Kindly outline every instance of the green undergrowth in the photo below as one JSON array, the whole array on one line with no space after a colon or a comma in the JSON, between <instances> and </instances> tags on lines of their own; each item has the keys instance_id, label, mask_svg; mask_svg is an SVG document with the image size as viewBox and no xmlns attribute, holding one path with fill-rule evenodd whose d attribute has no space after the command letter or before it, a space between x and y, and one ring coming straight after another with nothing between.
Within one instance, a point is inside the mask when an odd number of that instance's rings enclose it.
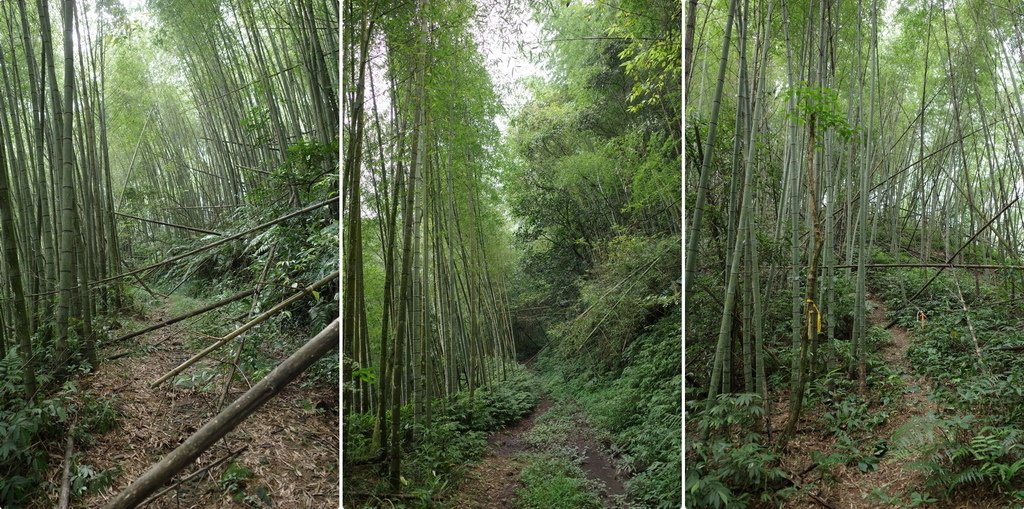
<instances>
[{"instance_id":1,"label":"green undergrowth","mask_svg":"<svg viewBox=\"0 0 1024 509\"><path fill-rule=\"evenodd\" d=\"M545 388L556 398L570 398L578 401L598 434L609 442L612 454L632 478L626 482L631 502L639 507L678 508L681 502L680 445L682 380L679 370L681 353L679 346L681 316L677 310L664 316L647 328L623 350L621 370L606 370L597 362L563 359L553 352L543 351L538 360L538 371L543 374Z\"/></svg>"},{"instance_id":2,"label":"green undergrowth","mask_svg":"<svg viewBox=\"0 0 1024 509\"><path fill-rule=\"evenodd\" d=\"M401 408L402 438L402 492L411 497L387 500L387 494L392 493L387 478L387 464L372 441L375 416L367 413L346 414L344 433L344 461L347 468L367 467L372 471L366 477L352 477L351 491L370 493L369 500L358 500L364 505L352 505L361 508L385 506L416 508L437 507L457 486L468 470L486 451L486 437L488 433L512 425L528 415L539 398L536 377L520 364L507 364L506 379L501 379L499 364L492 362L491 373L498 373L498 379L488 386L476 389L471 399L467 390L460 391L448 399L439 399L432 402L433 417L430 422L412 420L411 406L405 405Z\"/></svg>"},{"instance_id":3,"label":"green undergrowth","mask_svg":"<svg viewBox=\"0 0 1024 509\"><path fill-rule=\"evenodd\" d=\"M94 435L109 432L118 425L119 416L116 410L114 397L96 397L80 391L73 381L66 382L60 390L45 398L27 403L20 398L21 382L16 355L8 355L0 364L0 442L0 506L7 508L25 507L44 494L56 492L61 487L46 480L46 474L55 458L63 458L63 445L69 429L73 434L76 452L72 462L71 483L73 500L92 492L105 490L121 472L118 468L99 470L84 462L88 456L87 450L95 443Z\"/></svg>"},{"instance_id":4,"label":"green undergrowth","mask_svg":"<svg viewBox=\"0 0 1024 509\"><path fill-rule=\"evenodd\" d=\"M1024 416L1024 366L1020 359L1020 350L1024 349L1024 330L1021 326L1018 292L1000 274L986 274L950 269L939 275L921 295L912 301L906 300L936 274L936 268L889 270L875 277L874 285L887 304L891 319L911 331L913 338L908 354L909 361L916 372L929 378L937 411L913 418L894 432L893 440L899 447L898 453L909 458L911 467L925 473L921 496L940 501L955 499L965 493L983 493L1014 506L1024 499L1024 433L1020 425ZM956 287L969 309L965 313ZM917 320L919 310L925 314L925 322ZM914 501L898 499L907 507ZM896 496L881 492L878 498Z\"/></svg>"},{"instance_id":5,"label":"green undergrowth","mask_svg":"<svg viewBox=\"0 0 1024 509\"><path fill-rule=\"evenodd\" d=\"M882 354L891 341L890 333L880 326L871 326L867 329L865 362L867 369L866 392L860 393L856 380L847 373L851 355L848 341L822 342L816 352L817 370L809 377L805 390L803 415L812 421L811 427L827 435L832 446L826 450L812 452L810 459L816 463L818 476L803 483L806 489L813 490L836 484L840 469L866 474L876 471L892 447L888 438L879 432L901 408L904 391L912 390L902 380L900 367L886 362ZM779 467L782 457L774 442L764 435L766 407L758 394L742 393L720 394L713 405L709 405L706 399L694 398L687 403L687 447L686 507L712 508L777 506L796 492ZM777 373L768 380L770 388L788 386L788 372ZM783 364L788 365L791 351L787 348L780 351ZM771 412L776 415L785 409L773 408Z\"/></svg>"},{"instance_id":6,"label":"green undergrowth","mask_svg":"<svg viewBox=\"0 0 1024 509\"><path fill-rule=\"evenodd\" d=\"M766 437L760 432L765 412L760 396L752 393L720 394L715 402L700 413L696 424L688 428L687 450L686 493L685 497L686 507L741 508L759 505L777 506L794 491L784 482L784 473L778 465L779 455L767 444Z\"/></svg>"},{"instance_id":7,"label":"green undergrowth","mask_svg":"<svg viewBox=\"0 0 1024 509\"><path fill-rule=\"evenodd\" d=\"M524 455L526 465L520 474L520 480L524 487L517 491L519 506L525 509L596 509L602 507L600 500L595 494L595 486L587 480L583 471L575 462L560 455L547 453Z\"/></svg>"}]
</instances>

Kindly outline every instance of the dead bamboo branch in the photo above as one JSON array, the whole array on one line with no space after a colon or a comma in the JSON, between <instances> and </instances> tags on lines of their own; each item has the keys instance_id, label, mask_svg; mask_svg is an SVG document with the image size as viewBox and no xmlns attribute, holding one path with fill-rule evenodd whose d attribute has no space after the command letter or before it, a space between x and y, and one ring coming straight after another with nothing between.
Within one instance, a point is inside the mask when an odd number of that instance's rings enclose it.
<instances>
[{"instance_id":1,"label":"dead bamboo branch","mask_svg":"<svg viewBox=\"0 0 1024 509\"><path fill-rule=\"evenodd\" d=\"M330 351L338 347L340 324L338 318L277 367L261 381L231 404L148 470L127 488L104 505L105 509L126 509L134 507L172 478L176 474L193 462L207 449L233 429L300 375L314 363Z\"/></svg>"},{"instance_id":2,"label":"dead bamboo branch","mask_svg":"<svg viewBox=\"0 0 1024 509\"><path fill-rule=\"evenodd\" d=\"M196 227L174 224L140 217L120 212L115 212L115 215L140 221L190 231L194 232L214 235L224 237L225 235L221 233Z\"/></svg>"},{"instance_id":3,"label":"dead bamboo branch","mask_svg":"<svg viewBox=\"0 0 1024 509\"><path fill-rule=\"evenodd\" d=\"M984 264L954 264L932 263L894 263L890 264L865 264L865 268L878 268L882 269L891 268L947 268L962 269L985 270L1020 270L1024 269L1024 265L1006 265ZM846 264L844 265L837 265L833 268L858 268L857 264Z\"/></svg>"},{"instance_id":4,"label":"dead bamboo branch","mask_svg":"<svg viewBox=\"0 0 1024 509\"><path fill-rule=\"evenodd\" d=\"M979 343L971 320L969 314L968 308L963 296L961 288L957 279L953 278L954 285L956 289L958 299L964 312L964 317L967 323L969 332L971 336L975 349L975 351L979 364L986 373L989 374L989 369L984 361Z\"/></svg>"},{"instance_id":5,"label":"dead bamboo branch","mask_svg":"<svg viewBox=\"0 0 1024 509\"><path fill-rule=\"evenodd\" d=\"M256 289L250 289L233 295L202 307L193 311L168 319L135 332L130 333L115 339L112 343L118 343L146 333L151 332L221 307L254 294Z\"/></svg>"},{"instance_id":6,"label":"dead bamboo branch","mask_svg":"<svg viewBox=\"0 0 1024 509\"><path fill-rule=\"evenodd\" d=\"M234 376L237 370L241 355L245 345L246 336L243 336L237 349L234 360L231 366L231 369L225 381L224 388L219 398L217 406L218 411L222 408L225 400L230 390ZM277 245L275 244L271 249L263 269L260 274L259 281L266 281L270 269L275 259ZM253 300L249 310L245 316L249 316L257 311L258 298ZM262 285L258 284L253 291L258 291L262 289Z\"/></svg>"},{"instance_id":7,"label":"dead bamboo branch","mask_svg":"<svg viewBox=\"0 0 1024 509\"><path fill-rule=\"evenodd\" d=\"M276 314L294 302L310 294L317 288L339 277L339 271L335 271L326 277L301 290L248 322L229 334L219 339L214 343L170 371L149 385L155 387L184 370L223 345Z\"/></svg>"},{"instance_id":8,"label":"dead bamboo branch","mask_svg":"<svg viewBox=\"0 0 1024 509\"><path fill-rule=\"evenodd\" d=\"M912 296L905 301L909 303L922 294L955 259L968 246L983 232L990 226L1005 212L1012 206L1019 201L1020 197L1016 196L991 217L991 219L982 226L947 259L945 264ZM891 329L899 320L894 318L890 323L886 325L885 329ZM893 314L895 316L907 306L904 304L894 311Z\"/></svg>"}]
</instances>

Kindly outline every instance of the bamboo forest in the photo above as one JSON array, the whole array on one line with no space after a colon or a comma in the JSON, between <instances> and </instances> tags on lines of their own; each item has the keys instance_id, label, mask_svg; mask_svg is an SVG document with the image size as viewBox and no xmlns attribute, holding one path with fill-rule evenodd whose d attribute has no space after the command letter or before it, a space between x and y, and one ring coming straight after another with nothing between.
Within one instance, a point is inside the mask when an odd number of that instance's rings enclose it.
<instances>
[{"instance_id":1,"label":"bamboo forest","mask_svg":"<svg viewBox=\"0 0 1024 509\"><path fill-rule=\"evenodd\" d=\"M1005 0L877 0L833 1L718 0L688 3L684 29L686 250L685 255L685 495L687 507L1021 507L1024 502L1024 371L1022 216L1024 106L1020 75L1024 65L1021 3Z\"/></svg>"},{"instance_id":2,"label":"bamboo forest","mask_svg":"<svg viewBox=\"0 0 1024 509\"><path fill-rule=\"evenodd\" d=\"M682 314L682 5L675 1L629 0L416 0L410 1L350 0L343 7L342 40L342 245L342 495L345 508L407 507L579 509L608 507L673 508L682 507Z\"/></svg>"},{"instance_id":3,"label":"bamboo forest","mask_svg":"<svg viewBox=\"0 0 1024 509\"><path fill-rule=\"evenodd\" d=\"M326 507L338 501L339 355L339 124L340 6L328 0L5 0L0 3L0 399L0 508L254 507Z\"/></svg>"}]
</instances>

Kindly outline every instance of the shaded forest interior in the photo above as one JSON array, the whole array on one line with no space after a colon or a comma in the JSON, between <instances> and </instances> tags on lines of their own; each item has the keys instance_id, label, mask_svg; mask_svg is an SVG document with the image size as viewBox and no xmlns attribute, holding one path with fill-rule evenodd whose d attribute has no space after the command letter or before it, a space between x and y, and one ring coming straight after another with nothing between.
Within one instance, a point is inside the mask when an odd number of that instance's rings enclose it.
<instances>
[{"instance_id":1,"label":"shaded forest interior","mask_svg":"<svg viewBox=\"0 0 1024 509\"><path fill-rule=\"evenodd\" d=\"M677 508L681 503L680 247L681 217L681 4L674 1L612 0L591 2L433 1L394 2L361 0L346 2L343 28L343 363L343 489L346 507L510 507L539 508L638 507Z\"/></svg>"},{"instance_id":2,"label":"shaded forest interior","mask_svg":"<svg viewBox=\"0 0 1024 509\"><path fill-rule=\"evenodd\" d=\"M1020 78L1024 58L1020 6L1017 2L904 0L820 1L688 1L685 29L687 247L685 252L687 464L685 495L691 507L1018 507L1024 497L1021 377L1021 266L1022 110Z\"/></svg>"},{"instance_id":3,"label":"shaded forest interior","mask_svg":"<svg viewBox=\"0 0 1024 509\"><path fill-rule=\"evenodd\" d=\"M11 0L0 3L0 435L0 507L135 507L149 497L148 507L324 506L337 500L336 430L338 421L339 211L339 3L328 0Z\"/></svg>"}]
</instances>

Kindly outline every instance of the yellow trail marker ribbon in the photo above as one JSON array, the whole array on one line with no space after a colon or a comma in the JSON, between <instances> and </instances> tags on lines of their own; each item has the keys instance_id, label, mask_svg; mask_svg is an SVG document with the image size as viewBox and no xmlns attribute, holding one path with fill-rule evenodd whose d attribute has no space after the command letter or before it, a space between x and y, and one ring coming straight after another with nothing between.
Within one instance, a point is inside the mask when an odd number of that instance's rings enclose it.
<instances>
[{"instance_id":1,"label":"yellow trail marker ribbon","mask_svg":"<svg viewBox=\"0 0 1024 509\"><path fill-rule=\"evenodd\" d=\"M821 314L820 310L816 304L813 299L805 299L808 305L808 312L809 314L812 308L817 318L817 333L820 334L822 333L822 321Z\"/></svg>"}]
</instances>

